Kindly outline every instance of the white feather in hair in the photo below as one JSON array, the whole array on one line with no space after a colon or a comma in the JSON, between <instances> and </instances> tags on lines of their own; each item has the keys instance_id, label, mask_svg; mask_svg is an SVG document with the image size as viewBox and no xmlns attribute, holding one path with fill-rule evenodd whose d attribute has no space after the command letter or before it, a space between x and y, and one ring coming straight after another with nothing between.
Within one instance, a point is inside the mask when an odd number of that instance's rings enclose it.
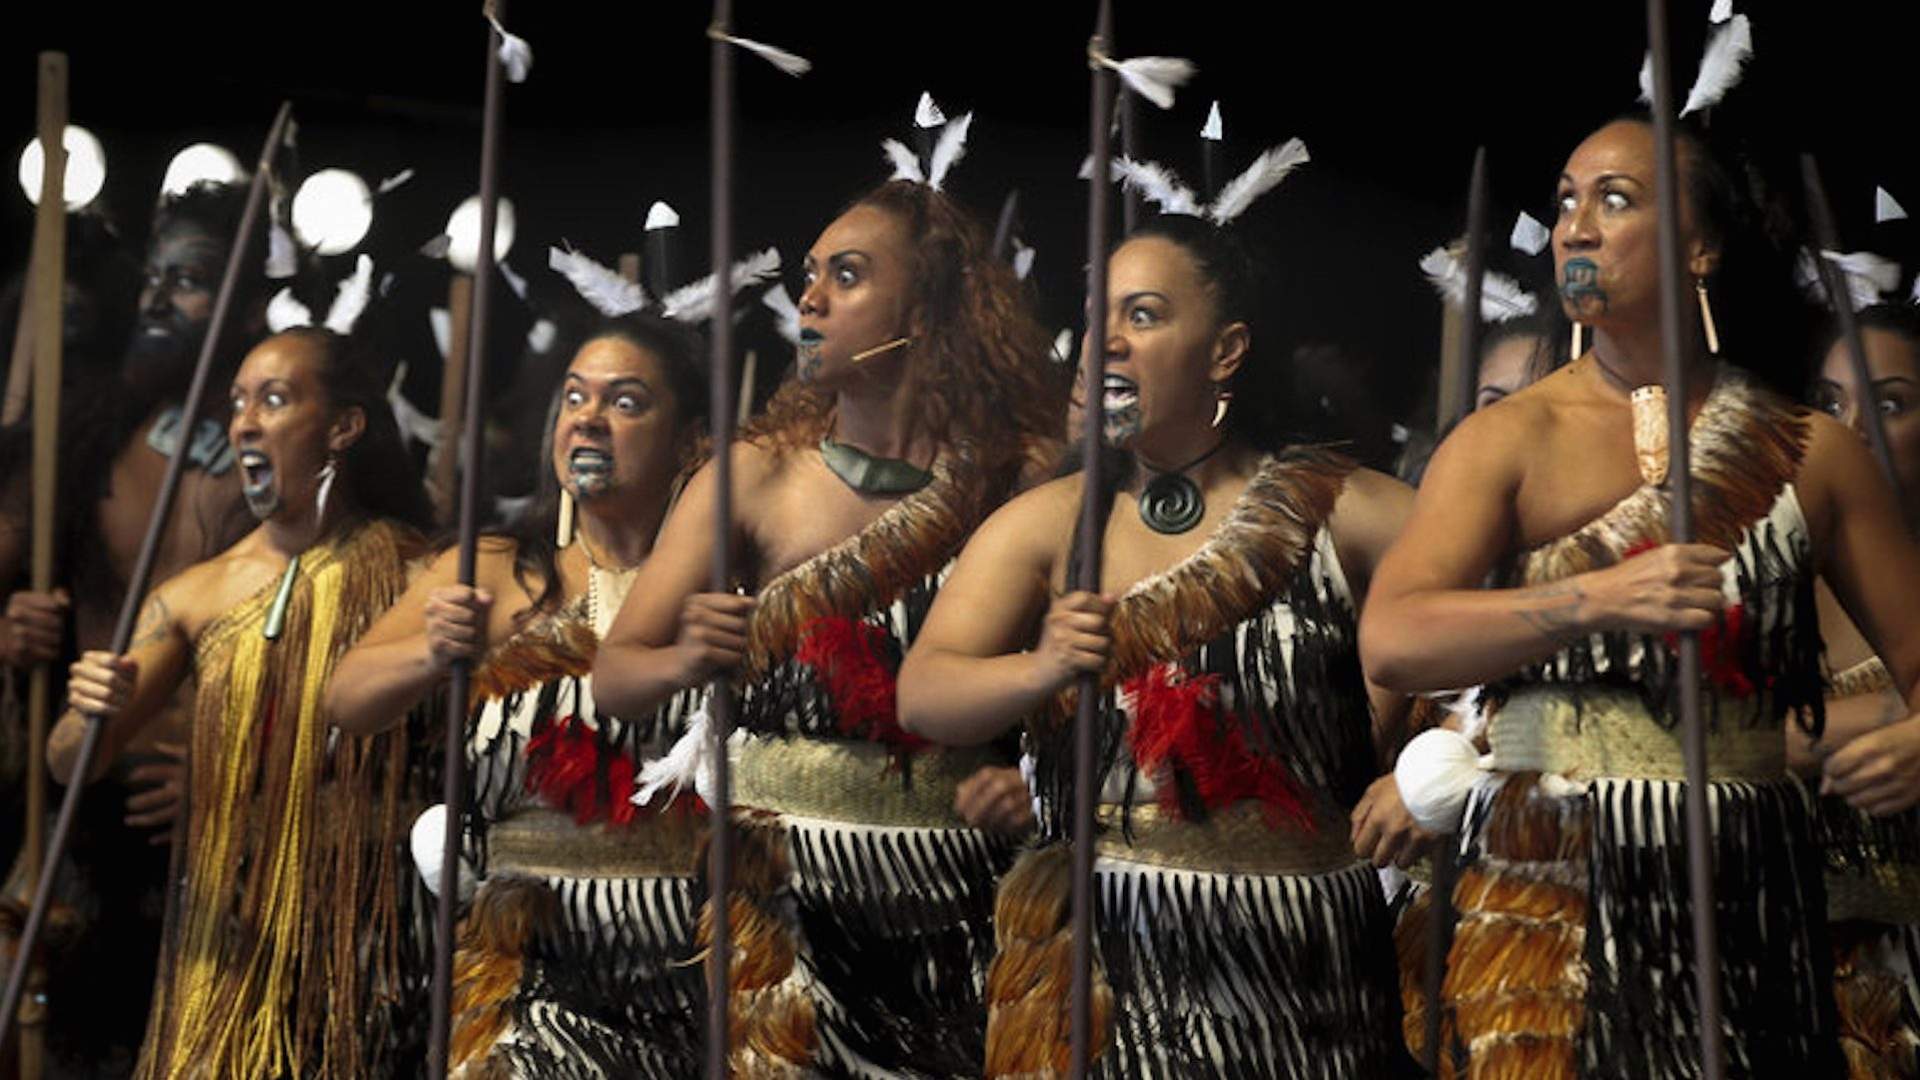
<instances>
[{"instance_id":1,"label":"white feather in hair","mask_svg":"<svg viewBox=\"0 0 1920 1080\"><path fill-rule=\"evenodd\" d=\"M951 169L965 155L966 141L973 113L968 113L946 123L932 153L928 169L926 183L935 190L941 190L945 180Z\"/></svg>"},{"instance_id":2,"label":"white feather in hair","mask_svg":"<svg viewBox=\"0 0 1920 1080\"><path fill-rule=\"evenodd\" d=\"M491 13L487 18L501 39L498 55L509 80L515 83L524 83L528 76L533 62L533 55L530 45L523 39L507 31Z\"/></svg>"},{"instance_id":3,"label":"white feather in hair","mask_svg":"<svg viewBox=\"0 0 1920 1080\"><path fill-rule=\"evenodd\" d=\"M434 307L429 310L429 320L431 332L438 352L443 359L450 353L451 331L451 318L449 310L443 307Z\"/></svg>"},{"instance_id":4,"label":"white feather in hair","mask_svg":"<svg viewBox=\"0 0 1920 1080\"><path fill-rule=\"evenodd\" d=\"M811 61L783 49L760 42L729 35L719 35L719 39L744 49L764 59L784 73L796 77L802 76L812 69Z\"/></svg>"},{"instance_id":5,"label":"white feather in hair","mask_svg":"<svg viewBox=\"0 0 1920 1080\"><path fill-rule=\"evenodd\" d=\"M927 129L938 127L946 123L947 119L942 111L931 97L930 92L923 92L916 106L914 123L916 127Z\"/></svg>"},{"instance_id":6,"label":"white feather in hair","mask_svg":"<svg viewBox=\"0 0 1920 1080\"><path fill-rule=\"evenodd\" d=\"M713 317L716 305L714 293L715 277L711 274L667 295L661 303L661 314L667 318L689 323L705 321ZM747 286L770 279L779 273L781 262L778 249L769 248L732 264L729 275L729 298Z\"/></svg>"},{"instance_id":7,"label":"white feather in hair","mask_svg":"<svg viewBox=\"0 0 1920 1080\"><path fill-rule=\"evenodd\" d=\"M291 328L312 325L312 313L308 307L295 298L290 287L283 287L270 300L265 313L269 332L276 334Z\"/></svg>"},{"instance_id":8,"label":"white feather in hair","mask_svg":"<svg viewBox=\"0 0 1920 1080\"><path fill-rule=\"evenodd\" d=\"M891 180L905 180L917 183L924 183L926 179L917 155L913 151L897 140L889 138L882 141L881 145L894 170L890 177Z\"/></svg>"},{"instance_id":9,"label":"white feather in hair","mask_svg":"<svg viewBox=\"0 0 1920 1080\"><path fill-rule=\"evenodd\" d=\"M1223 123L1218 100L1213 100L1207 118L1201 130L1200 138L1211 141L1221 141L1224 137Z\"/></svg>"},{"instance_id":10,"label":"white feather in hair","mask_svg":"<svg viewBox=\"0 0 1920 1080\"><path fill-rule=\"evenodd\" d=\"M643 230L649 232L663 228L677 227L681 221L679 214L668 204L663 201L655 201L650 207L646 216Z\"/></svg>"},{"instance_id":11,"label":"white feather in hair","mask_svg":"<svg viewBox=\"0 0 1920 1080\"><path fill-rule=\"evenodd\" d=\"M798 345L800 338L800 313L794 300L783 284L777 284L762 295L762 304L774 313L776 329L780 336L790 344Z\"/></svg>"},{"instance_id":12,"label":"white feather in hair","mask_svg":"<svg viewBox=\"0 0 1920 1080\"><path fill-rule=\"evenodd\" d=\"M1727 22L1733 15L1732 0L1715 0L1709 14L1709 22L1716 25Z\"/></svg>"},{"instance_id":13,"label":"white feather in hair","mask_svg":"<svg viewBox=\"0 0 1920 1080\"><path fill-rule=\"evenodd\" d=\"M616 318L640 309L647 304L646 294L638 283L628 281L615 271L581 253L552 246L548 259L549 268L565 276L583 300L604 316Z\"/></svg>"},{"instance_id":14,"label":"white feather in hair","mask_svg":"<svg viewBox=\"0 0 1920 1080\"><path fill-rule=\"evenodd\" d=\"M1147 56L1120 61L1101 58L1100 63L1116 72L1126 86L1164 110L1172 107L1177 87L1185 84L1198 70L1196 65L1187 59L1169 57Z\"/></svg>"},{"instance_id":15,"label":"white feather in hair","mask_svg":"<svg viewBox=\"0 0 1920 1080\"><path fill-rule=\"evenodd\" d=\"M1276 187L1293 169L1311 160L1304 142L1297 137L1281 145L1265 151L1244 171L1224 187L1207 211L1207 215L1219 226L1238 218L1257 198Z\"/></svg>"},{"instance_id":16,"label":"white feather in hair","mask_svg":"<svg viewBox=\"0 0 1920 1080\"><path fill-rule=\"evenodd\" d=\"M1131 187L1160 208L1162 213L1190 216L1200 216L1202 212L1194 192L1178 181L1168 168L1152 162L1137 162L1124 157L1115 158L1112 169L1115 176L1124 186Z\"/></svg>"},{"instance_id":17,"label":"white feather in hair","mask_svg":"<svg viewBox=\"0 0 1920 1080\"><path fill-rule=\"evenodd\" d=\"M323 322L326 328L342 335L349 334L371 300L373 272L374 268L371 258L364 253L357 257L355 272L338 284L335 297Z\"/></svg>"},{"instance_id":18,"label":"white feather in hair","mask_svg":"<svg viewBox=\"0 0 1920 1080\"><path fill-rule=\"evenodd\" d=\"M1503 322L1536 313L1537 299L1524 290L1513 279L1499 273L1488 271L1483 276L1480 310L1482 319L1491 322ZM1467 287L1467 273L1462 261L1445 246L1437 247L1420 260L1420 268L1448 305L1457 308L1464 304Z\"/></svg>"},{"instance_id":19,"label":"white feather in hair","mask_svg":"<svg viewBox=\"0 0 1920 1080\"><path fill-rule=\"evenodd\" d=\"M1680 112L1681 117L1716 106L1741 79L1745 63L1753 56L1750 20L1744 15L1736 15L1712 33L1701 63L1700 71Z\"/></svg>"},{"instance_id":20,"label":"white feather in hair","mask_svg":"<svg viewBox=\"0 0 1920 1080\"><path fill-rule=\"evenodd\" d=\"M1531 256L1540 254L1551 241L1551 232L1546 226L1525 211L1521 211L1517 217L1510 238L1510 247Z\"/></svg>"},{"instance_id":21,"label":"white feather in hair","mask_svg":"<svg viewBox=\"0 0 1920 1080\"><path fill-rule=\"evenodd\" d=\"M1909 217L1907 212L1893 196L1883 188L1875 187L1875 224L1896 220L1903 220Z\"/></svg>"}]
</instances>

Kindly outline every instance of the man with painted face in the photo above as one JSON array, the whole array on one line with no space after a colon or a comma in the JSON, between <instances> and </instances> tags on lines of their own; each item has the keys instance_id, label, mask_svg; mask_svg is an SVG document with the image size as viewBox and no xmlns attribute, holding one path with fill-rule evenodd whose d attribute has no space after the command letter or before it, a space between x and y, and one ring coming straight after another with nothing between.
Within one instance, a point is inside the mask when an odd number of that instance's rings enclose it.
<instances>
[{"instance_id":1,"label":"man with painted face","mask_svg":"<svg viewBox=\"0 0 1920 1080\"><path fill-rule=\"evenodd\" d=\"M415 931L416 897L400 863L405 824L418 808L416 770L405 734L344 738L331 733L320 701L334 660L401 591L429 511L416 477L394 463L406 461L381 378L339 334L305 327L276 334L252 350L232 380L228 432L256 527L223 553L188 567L152 591L127 654L87 651L69 672L69 710L49 738L48 763L61 776L73 770L87 714L105 719L103 764L159 720L177 690L195 687L187 756L191 764L179 897L172 906L138 1077L189 1075L316 1077L408 1074L419 1066L408 1040L426 965Z\"/></svg>"}]
</instances>

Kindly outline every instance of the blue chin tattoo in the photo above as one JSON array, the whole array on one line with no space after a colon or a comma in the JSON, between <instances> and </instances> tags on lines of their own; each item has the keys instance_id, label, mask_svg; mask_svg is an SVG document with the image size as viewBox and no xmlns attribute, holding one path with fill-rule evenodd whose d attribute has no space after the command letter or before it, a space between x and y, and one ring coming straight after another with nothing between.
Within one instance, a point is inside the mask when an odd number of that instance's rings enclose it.
<instances>
[{"instance_id":1,"label":"blue chin tattoo","mask_svg":"<svg viewBox=\"0 0 1920 1080\"><path fill-rule=\"evenodd\" d=\"M803 329L800 334L800 341L796 348L796 376L801 383L809 383L816 380L822 365L821 348L824 338L820 332L812 329Z\"/></svg>"},{"instance_id":2,"label":"blue chin tattoo","mask_svg":"<svg viewBox=\"0 0 1920 1080\"><path fill-rule=\"evenodd\" d=\"M1597 284L1598 266L1591 260L1584 257L1576 257L1567 260L1563 267L1563 276L1560 285L1560 293L1565 303L1578 315L1604 314L1608 310L1609 300L1608 294Z\"/></svg>"},{"instance_id":3,"label":"blue chin tattoo","mask_svg":"<svg viewBox=\"0 0 1920 1080\"><path fill-rule=\"evenodd\" d=\"M1101 396L1103 439L1108 446L1119 448L1131 443L1139 434L1143 424L1138 386L1121 375L1109 374L1104 377Z\"/></svg>"},{"instance_id":4,"label":"blue chin tattoo","mask_svg":"<svg viewBox=\"0 0 1920 1080\"><path fill-rule=\"evenodd\" d=\"M613 471L613 460L610 454L596 449L582 448L574 450L568 462L570 485L576 498L582 500L592 500L605 494L612 487Z\"/></svg>"},{"instance_id":5,"label":"blue chin tattoo","mask_svg":"<svg viewBox=\"0 0 1920 1080\"><path fill-rule=\"evenodd\" d=\"M281 497L274 484L274 470L270 459L262 452L250 449L241 452L237 459L241 469L242 494L249 511L259 520L265 521L281 509Z\"/></svg>"}]
</instances>

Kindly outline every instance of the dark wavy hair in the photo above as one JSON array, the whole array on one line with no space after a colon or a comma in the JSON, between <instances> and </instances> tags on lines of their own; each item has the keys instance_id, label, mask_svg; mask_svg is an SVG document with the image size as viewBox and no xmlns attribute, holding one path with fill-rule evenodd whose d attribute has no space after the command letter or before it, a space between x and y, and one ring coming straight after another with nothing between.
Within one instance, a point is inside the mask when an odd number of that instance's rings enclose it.
<instances>
[{"instance_id":1,"label":"dark wavy hair","mask_svg":"<svg viewBox=\"0 0 1920 1080\"><path fill-rule=\"evenodd\" d=\"M359 407L366 418L361 437L339 458L334 497L342 497L364 517L399 522L423 533L432 527L432 507L402 442L386 392L383 366L365 338L345 336L324 327L289 328L273 336L313 344L320 359L318 379L332 409ZM352 523L343 517L335 532Z\"/></svg>"},{"instance_id":2,"label":"dark wavy hair","mask_svg":"<svg viewBox=\"0 0 1920 1080\"><path fill-rule=\"evenodd\" d=\"M1037 449L1058 443L1064 424L1067 388L1051 368L1049 336L1033 314L1023 287L1008 264L993 257L991 236L979 219L939 190L911 181L888 181L847 207L871 206L893 215L905 228L911 253L909 313L923 329L911 345L911 361L923 392L918 396L915 426L943 444L969 440L989 472L1028 459ZM810 445L828 433L832 422L832 394L791 379L776 392L764 411L743 427L740 437L778 450Z\"/></svg>"},{"instance_id":3,"label":"dark wavy hair","mask_svg":"<svg viewBox=\"0 0 1920 1080\"><path fill-rule=\"evenodd\" d=\"M563 354L574 358L591 342L615 337L658 357L665 366L683 438L680 463L683 476L694 465L697 441L708 411L706 350L702 336L689 326L650 312L641 311L614 318L603 318L569 333L574 346ZM556 564L558 552L556 544L560 487L552 469L553 433L565 381L561 376L550 394L534 478L533 497L523 510L490 534L514 543L514 574L521 585L536 596L531 611L548 612L558 606L563 595Z\"/></svg>"}]
</instances>

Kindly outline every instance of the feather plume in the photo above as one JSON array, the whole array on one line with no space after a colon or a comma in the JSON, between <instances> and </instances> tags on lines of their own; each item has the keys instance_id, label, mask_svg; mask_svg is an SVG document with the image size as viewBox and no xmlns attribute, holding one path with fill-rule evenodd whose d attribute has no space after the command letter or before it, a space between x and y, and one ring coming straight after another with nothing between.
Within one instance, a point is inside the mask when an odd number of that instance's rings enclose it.
<instances>
[{"instance_id":1,"label":"feather plume","mask_svg":"<svg viewBox=\"0 0 1920 1080\"><path fill-rule=\"evenodd\" d=\"M1081 180L1091 180L1093 171L1093 160L1091 155L1087 155L1083 160L1076 173L1076 177Z\"/></svg>"},{"instance_id":2,"label":"feather plume","mask_svg":"<svg viewBox=\"0 0 1920 1080\"><path fill-rule=\"evenodd\" d=\"M400 171L380 181L376 190L376 195L385 195L411 181L415 175L415 170L411 168L405 168Z\"/></svg>"},{"instance_id":3,"label":"feather plume","mask_svg":"<svg viewBox=\"0 0 1920 1080\"><path fill-rule=\"evenodd\" d=\"M1537 310L1537 299L1520 287L1516 281L1504 275L1489 271L1484 274L1480 309L1482 319L1491 322L1502 322L1532 314ZM1420 260L1420 268L1448 305L1457 308L1464 304L1467 285L1466 269L1459 258L1445 247L1437 247Z\"/></svg>"},{"instance_id":4,"label":"feather plume","mask_svg":"<svg viewBox=\"0 0 1920 1080\"><path fill-rule=\"evenodd\" d=\"M343 336L349 334L371 299L373 264L369 255L361 254L357 259L355 272L338 284L336 295L325 318L325 327Z\"/></svg>"},{"instance_id":5,"label":"feather plume","mask_svg":"<svg viewBox=\"0 0 1920 1080\"><path fill-rule=\"evenodd\" d=\"M683 322L700 322L712 318L716 308L713 274L667 294L661 304L663 316ZM729 276L729 298L747 286L770 279L780 271L780 257L777 249L770 248L732 264Z\"/></svg>"},{"instance_id":6,"label":"feather plume","mask_svg":"<svg viewBox=\"0 0 1920 1080\"><path fill-rule=\"evenodd\" d=\"M681 222L680 216L675 209L663 201L655 201L650 207L645 219L644 231L650 232L659 229L677 227Z\"/></svg>"},{"instance_id":7,"label":"feather plume","mask_svg":"<svg viewBox=\"0 0 1920 1080\"><path fill-rule=\"evenodd\" d=\"M795 345L799 344L800 326L800 312L784 284L777 284L762 295L762 304L774 313L776 330L784 340Z\"/></svg>"},{"instance_id":8,"label":"feather plume","mask_svg":"<svg viewBox=\"0 0 1920 1080\"><path fill-rule=\"evenodd\" d=\"M525 277L514 271L505 261L496 261L495 266L503 280L518 299L525 301L528 293L528 283Z\"/></svg>"},{"instance_id":9,"label":"feather plume","mask_svg":"<svg viewBox=\"0 0 1920 1080\"><path fill-rule=\"evenodd\" d=\"M973 113L966 113L946 124L932 153L926 182L935 190L940 190L951 169L965 154L966 141Z\"/></svg>"},{"instance_id":10,"label":"feather plume","mask_svg":"<svg viewBox=\"0 0 1920 1080\"><path fill-rule=\"evenodd\" d=\"M782 72L797 78L811 70L812 65L809 60L777 47L760 42L729 35L720 35L720 39L750 52L766 60Z\"/></svg>"},{"instance_id":11,"label":"feather plume","mask_svg":"<svg viewBox=\"0 0 1920 1080\"><path fill-rule=\"evenodd\" d=\"M645 292L638 283L628 281L613 270L577 252L567 251L557 247L549 249L548 267L564 275L584 300L602 314L611 317L619 317L644 307L647 302Z\"/></svg>"},{"instance_id":12,"label":"feather plume","mask_svg":"<svg viewBox=\"0 0 1920 1080\"><path fill-rule=\"evenodd\" d=\"M648 761L642 765L630 801L637 806L647 806L664 793L658 805L667 806L689 785L710 807L715 797L710 719L706 705L702 703L690 716L684 733L663 757ZM745 732L737 729L729 741L729 753L744 741Z\"/></svg>"},{"instance_id":13,"label":"feather plume","mask_svg":"<svg viewBox=\"0 0 1920 1080\"><path fill-rule=\"evenodd\" d=\"M1014 251L1012 262L1012 266L1017 279L1024 281L1029 277L1036 254L1034 249L1021 242L1017 237L1012 240Z\"/></svg>"},{"instance_id":14,"label":"feather plume","mask_svg":"<svg viewBox=\"0 0 1920 1080\"><path fill-rule=\"evenodd\" d=\"M930 92L923 92L916 106L914 122L916 127L927 129L938 127L946 123L947 119L942 111L931 97Z\"/></svg>"},{"instance_id":15,"label":"feather plume","mask_svg":"<svg viewBox=\"0 0 1920 1080\"><path fill-rule=\"evenodd\" d=\"M1715 0L1709 14L1709 22L1716 25L1726 22L1733 17L1732 0Z\"/></svg>"},{"instance_id":16,"label":"feather plume","mask_svg":"<svg viewBox=\"0 0 1920 1080\"><path fill-rule=\"evenodd\" d=\"M447 357L450 351L451 331L451 318L448 309L441 307L435 307L429 310L430 329L438 351L442 358Z\"/></svg>"},{"instance_id":17,"label":"feather plume","mask_svg":"<svg viewBox=\"0 0 1920 1080\"><path fill-rule=\"evenodd\" d=\"M1221 141L1225 138L1220 107L1218 100L1213 100L1207 118L1201 130L1200 138L1211 141Z\"/></svg>"},{"instance_id":18,"label":"feather plume","mask_svg":"<svg viewBox=\"0 0 1920 1080\"><path fill-rule=\"evenodd\" d=\"M1637 99L1639 103L1651 106L1653 94L1652 75L1652 60L1650 51L1643 54L1643 62L1638 73L1639 95Z\"/></svg>"},{"instance_id":19,"label":"feather plume","mask_svg":"<svg viewBox=\"0 0 1920 1080\"><path fill-rule=\"evenodd\" d=\"M1708 109L1719 103L1741 79L1744 65L1753 55L1750 20L1744 15L1736 15L1713 32L1703 57L1698 75L1679 114L1684 117L1694 112Z\"/></svg>"},{"instance_id":20,"label":"feather plume","mask_svg":"<svg viewBox=\"0 0 1920 1080\"><path fill-rule=\"evenodd\" d=\"M898 140L889 138L882 141L881 145L894 170L889 180L905 180L917 183L925 183L925 176L917 155Z\"/></svg>"},{"instance_id":21,"label":"feather plume","mask_svg":"<svg viewBox=\"0 0 1920 1080\"><path fill-rule=\"evenodd\" d=\"M270 332L276 334L291 328L312 326L313 318L310 309L295 298L290 287L279 290L269 302L266 312L267 325Z\"/></svg>"},{"instance_id":22,"label":"feather plume","mask_svg":"<svg viewBox=\"0 0 1920 1080\"><path fill-rule=\"evenodd\" d=\"M1883 188L1875 187L1875 224L1891 221L1908 219L1908 214L1897 200Z\"/></svg>"},{"instance_id":23,"label":"feather plume","mask_svg":"<svg viewBox=\"0 0 1920 1080\"><path fill-rule=\"evenodd\" d=\"M528 330L525 340L528 347L535 353L545 353L554 343L557 338L558 329L552 321L545 319L537 319Z\"/></svg>"},{"instance_id":24,"label":"feather plume","mask_svg":"<svg viewBox=\"0 0 1920 1080\"><path fill-rule=\"evenodd\" d=\"M1835 264L1844 272L1853 304L1856 310L1879 303L1883 295L1897 289L1901 275L1901 269L1897 263L1870 252L1843 253L1830 251L1821 251L1824 257Z\"/></svg>"},{"instance_id":25,"label":"feather plume","mask_svg":"<svg viewBox=\"0 0 1920 1080\"><path fill-rule=\"evenodd\" d=\"M430 259L445 259L451 247L451 235L443 233L435 236L423 244L419 250L420 255Z\"/></svg>"},{"instance_id":26,"label":"feather plume","mask_svg":"<svg viewBox=\"0 0 1920 1080\"><path fill-rule=\"evenodd\" d=\"M404 438L410 439L430 448L437 447L440 441L441 424L438 419L427 416L404 395L403 386L410 366L403 360L396 364L395 371L387 392L387 399L397 425Z\"/></svg>"},{"instance_id":27,"label":"feather plume","mask_svg":"<svg viewBox=\"0 0 1920 1080\"><path fill-rule=\"evenodd\" d=\"M1051 350L1051 355L1054 360L1063 364L1071 361L1073 356L1073 335L1071 330L1062 328L1055 336Z\"/></svg>"},{"instance_id":28,"label":"feather plume","mask_svg":"<svg viewBox=\"0 0 1920 1080\"><path fill-rule=\"evenodd\" d=\"M487 18L501 40L498 55L510 82L525 83L533 62L533 54L530 45L523 39L507 31L495 17L488 13Z\"/></svg>"},{"instance_id":29,"label":"feather plume","mask_svg":"<svg viewBox=\"0 0 1920 1080\"><path fill-rule=\"evenodd\" d=\"M1294 169L1311 159L1303 140L1294 138L1281 145L1265 151L1244 171L1226 185L1206 213L1217 225L1224 225L1245 212L1257 198L1274 188Z\"/></svg>"},{"instance_id":30,"label":"feather plume","mask_svg":"<svg viewBox=\"0 0 1920 1080\"><path fill-rule=\"evenodd\" d=\"M1126 86L1164 110L1172 107L1177 87L1185 84L1199 69L1192 62L1182 58L1148 56L1119 61L1103 58L1099 62L1116 72Z\"/></svg>"},{"instance_id":31,"label":"feather plume","mask_svg":"<svg viewBox=\"0 0 1920 1080\"><path fill-rule=\"evenodd\" d=\"M1551 239L1550 230L1542 223L1523 210L1518 214L1510 236L1510 245L1513 249L1529 255L1538 255L1546 248Z\"/></svg>"},{"instance_id":32,"label":"feather plume","mask_svg":"<svg viewBox=\"0 0 1920 1080\"><path fill-rule=\"evenodd\" d=\"M270 229L265 272L268 279L281 280L292 277L297 273L297 250L292 236L286 227L276 221Z\"/></svg>"},{"instance_id":33,"label":"feather plume","mask_svg":"<svg viewBox=\"0 0 1920 1080\"><path fill-rule=\"evenodd\" d=\"M1160 207L1163 213L1199 216L1201 212L1195 193L1179 182L1166 167L1150 162L1137 162L1124 157L1114 159L1113 172L1124 186L1131 186L1149 201Z\"/></svg>"}]
</instances>

